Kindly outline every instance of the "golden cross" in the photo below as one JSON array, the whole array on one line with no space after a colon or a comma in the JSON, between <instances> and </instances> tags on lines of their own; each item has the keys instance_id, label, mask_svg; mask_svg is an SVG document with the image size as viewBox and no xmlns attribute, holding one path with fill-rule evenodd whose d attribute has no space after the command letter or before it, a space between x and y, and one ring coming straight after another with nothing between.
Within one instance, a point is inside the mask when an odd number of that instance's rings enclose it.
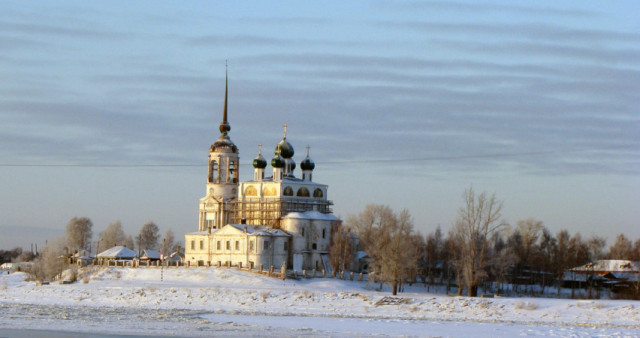
<instances>
[{"instance_id":1,"label":"golden cross","mask_svg":"<svg viewBox=\"0 0 640 338\"><path fill-rule=\"evenodd\" d=\"M283 125L284 129L284 138L286 138L287 130L287 125L286 123Z\"/></svg>"}]
</instances>

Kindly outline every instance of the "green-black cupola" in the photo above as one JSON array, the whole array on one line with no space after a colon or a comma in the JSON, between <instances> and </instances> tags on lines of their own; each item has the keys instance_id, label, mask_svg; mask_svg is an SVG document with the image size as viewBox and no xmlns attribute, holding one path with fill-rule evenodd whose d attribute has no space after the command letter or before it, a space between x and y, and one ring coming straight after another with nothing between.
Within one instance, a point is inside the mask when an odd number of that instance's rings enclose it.
<instances>
[{"instance_id":1,"label":"green-black cupola","mask_svg":"<svg viewBox=\"0 0 640 338\"><path fill-rule=\"evenodd\" d=\"M307 155L305 159L300 163L300 167L302 170L302 179L307 181L311 181L312 179L312 172L315 168L315 164L311 158L310 159L309 152L310 148L311 147L307 146Z\"/></svg>"},{"instance_id":2,"label":"green-black cupola","mask_svg":"<svg viewBox=\"0 0 640 338\"><path fill-rule=\"evenodd\" d=\"M267 165L267 161L265 159L262 155L262 146L260 143L259 148L259 153L255 159L253 160L254 174L254 180L257 181L262 181L264 178L264 169L265 169Z\"/></svg>"},{"instance_id":3,"label":"green-black cupola","mask_svg":"<svg viewBox=\"0 0 640 338\"><path fill-rule=\"evenodd\" d=\"M283 177L283 175L285 164L285 160L280 154L278 150L276 150L275 154L271 161L271 164L273 168L273 180L276 181L281 181Z\"/></svg>"},{"instance_id":4,"label":"green-black cupola","mask_svg":"<svg viewBox=\"0 0 640 338\"><path fill-rule=\"evenodd\" d=\"M293 159L295 152L293 146L287 140L287 125L286 122L283 126L284 130L284 135L282 140L277 144L275 149L275 153L280 155L284 160L284 173L283 171L284 176L294 177L293 173L295 169L296 165L295 161Z\"/></svg>"}]
</instances>

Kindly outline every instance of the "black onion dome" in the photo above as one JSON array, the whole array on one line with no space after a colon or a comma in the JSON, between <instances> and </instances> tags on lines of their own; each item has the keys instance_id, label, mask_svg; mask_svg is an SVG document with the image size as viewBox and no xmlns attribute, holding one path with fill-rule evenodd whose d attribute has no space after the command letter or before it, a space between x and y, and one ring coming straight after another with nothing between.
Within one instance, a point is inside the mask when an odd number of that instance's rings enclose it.
<instances>
[{"instance_id":1,"label":"black onion dome","mask_svg":"<svg viewBox=\"0 0 640 338\"><path fill-rule=\"evenodd\" d=\"M294 156L294 149L292 145L287 141L285 136L283 140L278 143L276 147L276 153L279 153L282 157L286 159L291 158Z\"/></svg>"},{"instance_id":2,"label":"black onion dome","mask_svg":"<svg viewBox=\"0 0 640 338\"><path fill-rule=\"evenodd\" d=\"M272 167L277 168L284 168L285 166L285 162L281 155L277 153L276 154L271 161L271 163Z\"/></svg>"},{"instance_id":3,"label":"black onion dome","mask_svg":"<svg viewBox=\"0 0 640 338\"><path fill-rule=\"evenodd\" d=\"M257 169L257 168L262 169L266 168L267 164L267 162L264 157L260 154L253 160L253 167Z\"/></svg>"},{"instance_id":4,"label":"black onion dome","mask_svg":"<svg viewBox=\"0 0 640 338\"><path fill-rule=\"evenodd\" d=\"M315 168L315 164L311 159L311 158L307 156L300 164L301 169L304 170L312 170Z\"/></svg>"}]
</instances>

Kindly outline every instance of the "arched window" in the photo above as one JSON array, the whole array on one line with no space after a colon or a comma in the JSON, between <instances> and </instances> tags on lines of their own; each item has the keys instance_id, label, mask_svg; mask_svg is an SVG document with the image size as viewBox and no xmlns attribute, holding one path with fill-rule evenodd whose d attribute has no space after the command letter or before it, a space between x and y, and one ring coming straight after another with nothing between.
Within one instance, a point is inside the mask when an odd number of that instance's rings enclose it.
<instances>
[{"instance_id":1,"label":"arched window","mask_svg":"<svg viewBox=\"0 0 640 338\"><path fill-rule=\"evenodd\" d=\"M297 196L300 197L309 197L310 195L310 194L307 188L303 187L301 187L297 192Z\"/></svg>"},{"instance_id":2,"label":"arched window","mask_svg":"<svg viewBox=\"0 0 640 338\"><path fill-rule=\"evenodd\" d=\"M313 197L316 198L322 198L323 196L323 191L321 189L317 188L314 190Z\"/></svg>"},{"instance_id":3,"label":"arched window","mask_svg":"<svg viewBox=\"0 0 640 338\"><path fill-rule=\"evenodd\" d=\"M219 183L218 163L215 160L211 162L211 166L212 170L211 175L211 181L214 182Z\"/></svg>"},{"instance_id":4,"label":"arched window","mask_svg":"<svg viewBox=\"0 0 640 338\"><path fill-rule=\"evenodd\" d=\"M275 187L271 186L269 186L264 189L264 196L276 196L276 192Z\"/></svg>"},{"instance_id":5,"label":"arched window","mask_svg":"<svg viewBox=\"0 0 640 338\"><path fill-rule=\"evenodd\" d=\"M213 183L215 179L216 175L217 167L217 162L214 160L210 162L209 170L209 174L208 181L211 183Z\"/></svg>"},{"instance_id":6,"label":"arched window","mask_svg":"<svg viewBox=\"0 0 640 338\"><path fill-rule=\"evenodd\" d=\"M284 188L283 195L285 196L293 196L293 189L290 187L288 186Z\"/></svg>"},{"instance_id":7,"label":"arched window","mask_svg":"<svg viewBox=\"0 0 640 338\"><path fill-rule=\"evenodd\" d=\"M257 189L253 186L247 186L245 189L245 193L244 191L245 196L257 196Z\"/></svg>"}]
</instances>

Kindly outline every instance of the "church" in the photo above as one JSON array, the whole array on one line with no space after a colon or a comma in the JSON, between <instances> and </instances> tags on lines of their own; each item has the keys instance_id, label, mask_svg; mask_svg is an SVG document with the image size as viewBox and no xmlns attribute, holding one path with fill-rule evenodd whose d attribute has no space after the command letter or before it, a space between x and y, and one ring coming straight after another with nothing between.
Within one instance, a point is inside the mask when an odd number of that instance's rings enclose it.
<instances>
[{"instance_id":1,"label":"church","mask_svg":"<svg viewBox=\"0 0 640 338\"><path fill-rule=\"evenodd\" d=\"M198 266L217 265L252 267L262 266L279 268L286 264L287 268L299 271L312 269L330 271L328 255L332 227L340 220L331 213L332 202L327 198L328 186L313 181L314 163L310 157L308 146L305 158L300 163L301 177L296 177L295 149L287 139L287 127L285 123L283 139L276 145L270 171L260 145L258 155L253 161L253 180L239 182L239 149L231 140L229 134L231 129L227 113L228 91L228 80L225 80L225 95L222 122L219 127L220 136L209 148L206 194L199 202L199 231L185 234L185 259L189 264Z\"/></svg>"}]
</instances>

